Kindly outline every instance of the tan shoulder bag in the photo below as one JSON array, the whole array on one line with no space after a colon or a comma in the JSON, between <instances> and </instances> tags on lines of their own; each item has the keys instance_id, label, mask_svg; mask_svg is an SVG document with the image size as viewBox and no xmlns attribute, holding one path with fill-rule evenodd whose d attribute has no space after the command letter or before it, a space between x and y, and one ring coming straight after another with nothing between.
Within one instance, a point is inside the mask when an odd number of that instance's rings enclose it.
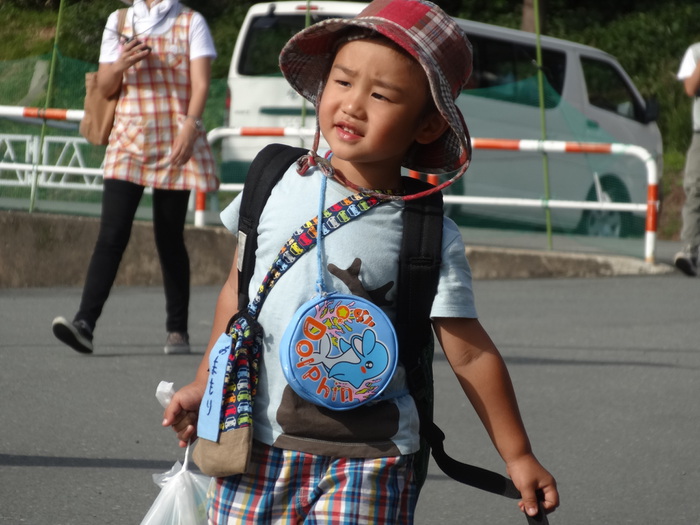
<instances>
[{"instance_id":1,"label":"tan shoulder bag","mask_svg":"<svg viewBox=\"0 0 700 525\"><path fill-rule=\"evenodd\" d=\"M114 117L117 103L121 89L109 98L104 97L97 85L97 72L88 72L85 78L86 95L84 103L84 116L80 123L79 132L84 137L92 144L97 145L106 145L112 128L114 124ZM120 34L124 26L127 9L119 9L118 20L118 28L117 30Z\"/></svg>"}]
</instances>

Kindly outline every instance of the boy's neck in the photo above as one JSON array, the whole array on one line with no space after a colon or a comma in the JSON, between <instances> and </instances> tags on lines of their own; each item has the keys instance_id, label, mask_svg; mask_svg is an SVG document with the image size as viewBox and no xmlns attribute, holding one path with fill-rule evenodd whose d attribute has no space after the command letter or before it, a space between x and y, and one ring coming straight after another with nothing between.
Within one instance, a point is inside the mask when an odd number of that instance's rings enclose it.
<instances>
[{"instance_id":1,"label":"boy's neck","mask_svg":"<svg viewBox=\"0 0 700 525\"><path fill-rule=\"evenodd\" d=\"M387 190L398 191L402 189L401 166L387 165L380 166L374 163L366 163L368 164L348 162L333 156L331 159L331 164L335 170L340 172L345 179L357 186L368 189L379 190Z\"/></svg>"}]
</instances>

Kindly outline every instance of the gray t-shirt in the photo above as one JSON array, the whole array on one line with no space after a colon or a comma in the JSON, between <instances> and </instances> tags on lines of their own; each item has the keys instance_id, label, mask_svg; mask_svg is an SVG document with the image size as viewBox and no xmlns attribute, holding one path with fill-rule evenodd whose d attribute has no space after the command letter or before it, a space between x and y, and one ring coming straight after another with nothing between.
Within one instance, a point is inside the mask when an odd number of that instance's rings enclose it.
<instances>
[{"instance_id":1,"label":"gray t-shirt","mask_svg":"<svg viewBox=\"0 0 700 525\"><path fill-rule=\"evenodd\" d=\"M377 457L413 453L419 449L418 418L413 399L407 394L351 410L339 412L316 406L297 396L286 382L280 363L278 350L281 338L295 311L315 294L318 269L316 248L302 256L277 282L264 303L258 318L264 330L264 346L260 378L254 405L254 437L269 445L318 454L348 457ZM393 321L396 313L398 258L402 236L401 202L387 202L379 205L324 238L323 278L328 290L349 293L350 287L360 285ZM292 166L273 190L260 219L255 271L249 287L249 298L255 297L259 286L281 248L297 228L317 215L322 175L313 168L301 177ZM442 264L438 289L431 313L432 317L476 317L470 270L460 232L454 222L446 217L443 222ZM329 179L324 200L326 208L354 192ZM221 214L222 223L232 232L237 232L240 195ZM406 389L404 370L400 366L385 393L397 392ZM335 264L334 276L327 268Z\"/></svg>"}]
</instances>

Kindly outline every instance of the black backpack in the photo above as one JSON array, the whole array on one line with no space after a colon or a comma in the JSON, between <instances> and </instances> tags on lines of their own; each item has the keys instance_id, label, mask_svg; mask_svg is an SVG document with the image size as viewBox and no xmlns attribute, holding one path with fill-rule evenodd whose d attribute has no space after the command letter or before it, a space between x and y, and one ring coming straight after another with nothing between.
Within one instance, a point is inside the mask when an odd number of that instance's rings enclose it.
<instances>
[{"instance_id":1,"label":"black backpack","mask_svg":"<svg viewBox=\"0 0 700 525\"><path fill-rule=\"evenodd\" d=\"M426 479L430 453L443 472L460 483L518 500L521 496L511 480L497 473L453 460L444 450L445 435L433 421L434 386L432 369L434 342L432 327L429 315L437 289L441 259L443 212L443 200L440 191L426 197L406 201L402 217L404 226L399 261L396 332L399 343L400 359L406 370L409 389L418 409L420 420L421 448L414 458L414 470L419 489ZM245 183L246 198L242 200L239 215L239 242L243 242L243 259L238 278L239 305L247 305L249 301L247 290L254 271L259 218L273 188L294 161L308 153L308 149L293 147L282 144L269 144L257 155L250 166ZM433 186L421 180L405 177L404 186L409 194L417 193ZM534 518L527 517L529 523L548 523L543 511Z\"/></svg>"}]
</instances>

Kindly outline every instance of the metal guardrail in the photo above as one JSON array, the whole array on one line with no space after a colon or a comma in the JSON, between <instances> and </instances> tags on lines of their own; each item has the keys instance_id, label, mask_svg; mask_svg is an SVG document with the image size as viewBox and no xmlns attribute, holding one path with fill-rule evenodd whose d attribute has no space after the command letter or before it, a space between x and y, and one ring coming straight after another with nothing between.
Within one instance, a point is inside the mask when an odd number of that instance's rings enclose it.
<instances>
[{"instance_id":1,"label":"metal guardrail","mask_svg":"<svg viewBox=\"0 0 700 525\"><path fill-rule=\"evenodd\" d=\"M647 175L647 203L623 203L545 199L508 198L453 195L444 195L445 203L538 207L542 208L583 209L617 211L639 211L646 212L644 260L653 264L658 224L659 194L657 165L652 155L645 149L635 145L608 143L595 143L556 141L500 139L494 138L472 138L472 148L477 149L495 149L515 151L533 151L545 153L626 155L638 158L644 165ZM227 137L261 136L277 136L306 137L314 135L315 129L283 128L215 128L208 133L208 140L211 145ZM203 224L204 208L199 208L204 199L197 199L198 208L195 213L195 224L199 223ZM220 189L239 192L242 188L242 184L221 184Z\"/></svg>"},{"instance_id":2,"label":"metal guardrail","mask_svg":"<svg viewBox=\"0 0 700 525\"><path fill-rule=\"evenodd\" d=\"M46 136L42 145L37 135L0 134L0 186L30 187L34 186L84 190L102 190L102 158L99 166L90 166L86 159L88 156L85 150L94 147L81 137Z\"/></svg>"},{"instance_id":3,"label":"metal guardrail","mask_svg":"<svg viewBox=\"0 0 700 525\"><path fill-rule=\"evenodd\" d=\"M545 153L627 155L636 157L644 164L647 174L647 203L624 203L488 197L445 195L445 203L552 208L587 209L617 211L641 211L646 212L644 260L653 264L658 220L659 196L657 167L652 155L646 150L636 145L590 143L555 141L472 138L473 149L499 149L515 151L536 151ZM0 135L0 186L30 186L33 192L39 187L51 187L101 191L102 167L91 167L86 165L82 149L92 147L83 137L45 137L41 152L38 137L27 135ZM208 139L211 145L224 138L254 136L276 136L313 137L315 129L285 128L248 128L215 128L208 133ZM0 117L80 121L85 113L81 110L69 110L0 106ZM203 225L206 200L199 194L195 199L195 225ZM220 190L231 191L240 191L243 184L221 184ZM17 153L24 149L24 158L19 160ZM14 173L14 177L5 175L7 171ZM24 143L24 147L16 147L20 143ZM55 154L57 145L59 153Z\"/></svg>"}]
</instances>

